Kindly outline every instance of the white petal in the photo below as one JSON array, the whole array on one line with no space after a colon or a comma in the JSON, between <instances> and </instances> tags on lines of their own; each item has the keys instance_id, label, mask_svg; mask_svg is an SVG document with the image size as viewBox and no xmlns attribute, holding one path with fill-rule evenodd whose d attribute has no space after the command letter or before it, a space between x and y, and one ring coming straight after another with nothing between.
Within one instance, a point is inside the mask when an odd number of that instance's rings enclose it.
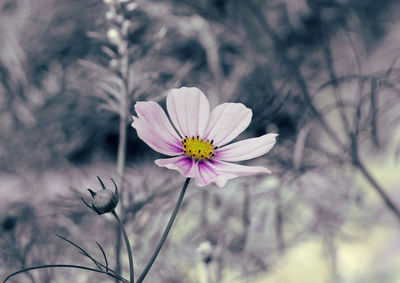
<instances>
[{"instance_id":1,"label":"white petal","mask_svg":"<svg viewBox=\"0 0 400 283\"><path fill-rule=\"evenodd\" d=\"M186 136L190 137L200 135L198 136L203 136L209 117L209 103L203 92L197 88L193 87L191 88L184 87L177 89L171 89L167 97L167 110L172 121L181 136L182 137Z\"/></svg>"},{"instance_id":2,"label":"white petal","mask_svg":"<svg viewBox=\"0 0 400 283\"><path fill-rule=\"evenodd\" d=\"M205 134L203 139L214 140L214 145L221 146L229 142L238 136L243 130L247 128L251 120L252 114L251 110L240 103L223 103L215 108L211 113L209 121L206 129Z\"/></svg>"},{"instance_id":3,"label":"white petal","mask_svg":"<svg viewBox=\"0 0 400 283\"><path fill-rule=\"evenodd\" d=\"M258 166L247 166L233 163L216 160L212 160L211 162L212 166L216 168L220 174L232 174L237 176L235 177L240 177L253 175L259 173L271 174L270 170L264 167Z\"/></svg>"},{"instance_id":4,"label":"white petal","mask_svg":"<svg viewBox=\"0 0 400 283\"><path fill-rule=\"evenodd\" d=\"M177 155L183 152L180 138L172 126L162 108L156 103L151 101L149 102L136 102L135 109L138 117L133 117L132 127L136 129L138 136L152 148L161 153L172 156Z\"/></svg>"},{"instance_id":5,"label":"white petal","mask_svg":"<svg viewBox=\"0 0 400 283\"><path fill-rule=\"evenodd\" d=\"M237 177L234 175L228 174L224 174L221 177L221 173L214 167L208 162L197 162L196 165L196 173L195 184L198 186L202 187L210 184L213 182L217 184L217 186L221 188L224 187L227 182L228 179Z\"/></svg>"},{"instance_id":6,"label":"white petal","mask_svg":"<svg viewBox=\"0 0 400 283\"><path fill-rule=\"evenodd\" d=\"M270 133L272 134L267 134L260 137L243 140L223 147L215 151L215 158L220 160L229 161L239 161L246 160L258 157L265 154L270 151L276 142L276 138L279 134Z\"/></svg>"},{"instance_id":7,"label":"white petal","mask_svg":"<svg viewBox=\"0 0 400 283\"><path fill-rule=\"evenodd\" d=\"M205 162L200 162L196 163L196 175L195 182L197 186L204 186L208 185L213 182L220 188L224 187L228 180L233 179L239 177L248 176L260 173L270 174L272 172L268 169L263 167L257 166L247 166L225 162L216 160Z\"/></svg>"},{"instance_id":8,"label":"white petal","mask_svg":"<svg viewBox=\"0 0 400 283\"><path fill-rule=\"evenodd\" d=\"M176 170L180 172L183 176L188 177L196 177L195 162L193 159L186 156L178 156L180 157L176 157L164 159L159 159L155 160L155 163L160 167L167 167L165 168Z\"/></svg>"}]
</instances>

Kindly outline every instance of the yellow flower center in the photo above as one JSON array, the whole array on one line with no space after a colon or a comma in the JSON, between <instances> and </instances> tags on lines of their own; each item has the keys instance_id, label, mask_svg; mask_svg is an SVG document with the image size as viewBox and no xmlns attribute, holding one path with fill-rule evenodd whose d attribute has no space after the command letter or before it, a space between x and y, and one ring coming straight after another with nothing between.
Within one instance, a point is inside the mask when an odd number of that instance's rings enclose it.
<instances>
[{"instance_id":1,"label":"yellow flower center","mask_svg":"<svg viewBox=\"0 0 400 283\"><path fill-rule=\"evenodd\" d=\"M213 140L209 141L210 140L203 141L203 139L200 139L199 136L195 137L190 138L186 137L181 140L184 153L188 156L198 160L207 160L214 156L214 150L218 148L214 146L213 145Z\"/></svg>"}]
</instances>

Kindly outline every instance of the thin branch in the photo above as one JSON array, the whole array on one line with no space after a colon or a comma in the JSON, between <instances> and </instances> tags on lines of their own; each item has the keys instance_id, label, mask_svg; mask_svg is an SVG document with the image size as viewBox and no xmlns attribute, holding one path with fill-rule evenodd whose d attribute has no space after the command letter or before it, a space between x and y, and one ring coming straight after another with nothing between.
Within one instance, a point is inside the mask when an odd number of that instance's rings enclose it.
<instances>
[{"instance_id":1,"label":"thin branch","mask_svg":"<svg viewBox=\"0 0 400 283\"><path fill-rule=\"evenodd\" d=\"M107 256L106 255L104 251L104 250L100 244L96 241L96 243L100 249L103 255L105 261L106 271L107 272L109 271L108 264Z\"/></svg>"},{"instance_id":2,"label":"thin branch","mask_svg":"<svg viewBox=\"0 0 400 283\"><path fill-rule=\"evenodd\" d=\"M395 216L399 222L400 220L400 210L387 194L381 186L373 177L358 157L357 159L357 156L354 162L355 166L359 169L364 176L369 182L373 187L375 190L383 200L386 205Z\"/></svg>"},{"instance_id":3,"label":"thin branch","mask_svg":"<svg viewBox=\"0 0 400 283\"><path fill-rule=\"evenodd\" d=\"M87 252L77 244L66 238L58 234L56 234L56 236L67 242L75 247L80 250L81 254L85 255L86 256L90 259L91 259L93 263L97 266L99 270L103 270L102 269L97 260L96 260Z\"/></svg>"},{"instance_id":4,"label":"thin branch","mask_svg":"<svg viewBox=\"0 0 400 283\"><path fill-rule=\"evenodd\" d=\"M348 133L350 132L350 123L348 120L348 118L343 104L343 100L341 94L340 85L338 82L336 73L334 65L333 58L330 46L330 42L329 39L325 39L322 45L322 48L324 53L328 71L330 79L332 82L333 87L333 91L335 98L336 104L342 117L345 132Z\"/></svg>"},{"instance_id":5,"label":"thin branch","mask_svg":"<svg viewBox=\"0 0 400 283\"><path fill-rule=\"evenodd\" d=\"M341 141L335 132L325 120L324 118L314 105L309 92L307 84L299 68L296 63L291 60L286 53L286 50L281 48L282 47L282 43L280 39L275 32L274 32L265 18L261 10L251 1L247 1L246 3L249 8L254 14L256 18L260 23L260 24L265 31L272 40L274 44L276 52L280 55L282 60L294 77L303 95L304 99L312 113L325 131L339 148L344 147Z\"/></svg>"},{"instance_id":6,"label":"thin branch","mask_svg":"<svg viewBox=\"0 0 400 283\"><path fill-rule=\"evenodd\" d=\"M371 103L371 114L372 134L372 138L377 148L379 147L379 143L377 123L378 101L378 97L376 94L377 85L376 84L376 80L372 79L371 82L370 98L371 100L370 105Z\"/></svg>"},{"instance_id":7,"label":"thin branch","mask_svg":"<svg viewBox=\"0 0 400 283\"><path fill-rule=\"evenodd\" d=\"M110 268L106 265L104 265L92 257L82 248L73 242L64 237L57 234L55 235L66 241L80 250L80 253L90 258L95 264L99 269L100 270L102 270L101 267L105 268L108 272L112 272L115 276L119 276L119 273ZM107 265L107 260L106 263Z\"/></svg>"},{"instance_id":8,"label":"thin branch","mask_svg":"<svg viewBox=\"0 0 400 283\"><path fill-rule=\"evenodd\" d=\"M31 270L35 270L49 268L73 268L86 270L104 274L119 280L120 281L127 283L129 283L129 281L119 276L108 273L101 270L91 268L83 266L76 265L62 264L53 264L49 265L43 265L26 268L22 269L11 274L4 279L3 283L7 281L11 278L17 275Z\"/></svg>"},{"instance_id":9,"label":"thin branch","mask_svg":"<svg viewBox=\"0 0 400 283\"><path fill-rule=\"evenodd\" d=\"M361 76L362 72L362 67L360 58L358 54L357 49L354 42L351 37L349 33L345 33L346 37L347 38L351 48L352 48L355 59L357 66L357 70L359 75Z\"/></svg>"}]
</instances>

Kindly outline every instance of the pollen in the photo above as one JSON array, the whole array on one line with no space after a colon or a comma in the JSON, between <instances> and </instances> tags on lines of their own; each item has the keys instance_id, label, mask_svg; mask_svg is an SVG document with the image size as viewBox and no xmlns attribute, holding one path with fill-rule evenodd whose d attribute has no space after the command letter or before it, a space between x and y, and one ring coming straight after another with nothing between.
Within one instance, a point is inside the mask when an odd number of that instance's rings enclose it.
<instances>
[{"instance_id":1,"label":"pollen","mask_svg":"<svg viewBox=\"0 0 400 283\"><path fill-rule=\"evenodd\" d=\"M210 141L208 140L205 141L198 136L197 137L191 136L193 137L189 138L187 136L182 139L182 147L185 154L190 157L194 159L201 160L207 160L213 157L214 155L214 150L217 148L213 146L213 140Z\"/></svg>"}]
</instances>

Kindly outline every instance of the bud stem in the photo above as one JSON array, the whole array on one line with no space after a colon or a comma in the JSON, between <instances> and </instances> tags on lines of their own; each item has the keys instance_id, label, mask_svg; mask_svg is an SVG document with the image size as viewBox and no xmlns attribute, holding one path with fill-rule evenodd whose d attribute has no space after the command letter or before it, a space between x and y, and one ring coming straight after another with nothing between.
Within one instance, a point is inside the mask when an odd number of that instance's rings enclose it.
<instances>
[{"instance_id":1,"label":"bud stem","mask_svg":"<svg viewBox=\"0 0 400 283\"><path fill-rule=\"evenodd\" d=\"M130 279L129 283L134 283L134 273L133 260L131 248L129 240L125 229L123 224L120 219L115 210L112 210L112 213L116 219L120 227L123 234L127 249L127 251L129 259Z\"/></svg>"},{"instance_id":2,"label":"bud stem","mask_svg":"<svg viewBox=\"0 0 400 283\"><path fill-rule=\"evenodd\" d=\"M143 271L136 282L137 283L142 283L147 274L155 261L157 257L167 238L168 234L171 229L183 199L185 193L191 178L187 178L183 186L177 202L174 210L170 218L166 228L161 238L159 243L154 252L151 258Z\"/></svg>"}]
</instances>

